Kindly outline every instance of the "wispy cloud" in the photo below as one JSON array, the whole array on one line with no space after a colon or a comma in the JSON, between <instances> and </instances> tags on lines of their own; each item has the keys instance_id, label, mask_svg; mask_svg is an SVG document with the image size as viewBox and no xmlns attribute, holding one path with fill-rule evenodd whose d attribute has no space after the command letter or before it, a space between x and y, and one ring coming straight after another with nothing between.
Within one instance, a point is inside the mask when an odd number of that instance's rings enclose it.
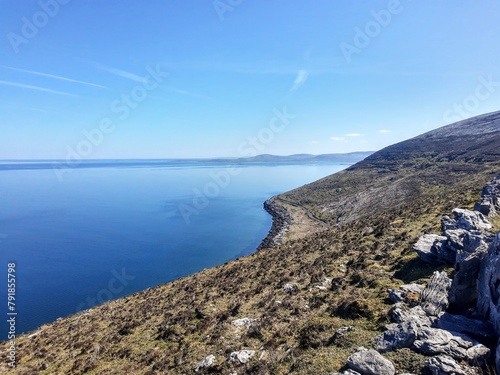
<instances>
[{"instance_id":1,"label":"wispy cloud","mask_svg":"<svg viewBox=\"0 0 500 375\"><path fill-rule=\"evenodd\" d=\"M343 137L331 137L329 138L333 141L345 141L345 138Z\"/></svg>"},{"instance_id":2,"label":"wispy cloud","mask_svg":"<svg viewBox=\"0 0 500 375\"><path fill-rule=\"evenodd\" d=\"M10 70L22 72L34 75L46 77L59 80L86 85L101 88L107 88L104 86L88 82L72 79L65 77L60 76L41 72L34 71L22 69L6 66L2 66L2 68L8 69Z\"/></svg>"},{"instance_id":3,"label":"wispy cloud","mask_svg":"<svg viewBox=\"0 0 500 375\"><path fill-rule=\"evenodd\" d=\"M351 133L344 135L347 137L359 137L363 136L363 134L357 133Z\"/></svg>"},{"instance_id":4,"label":"wispy cloud","mask_svg":"<svg viewBox=\"0 0 500 375\"><path fill-rule=\"evenodd\" d=\"M391 133L392 131L384 129L378 131L381 133Z\"/></svg>"},{"instance_id":5,"label":"wispy cloud","mask_svg":"<svg viewBox=\"0 0 500 375\"><path fill-rule=\"evenodd\" d=\"M185 90L169 87L167 87L166 90L180 94L194 97L205 98L211 98L205 95L201 94L200 94Z\"/></svg>"},{"instance_id":6,"label":"wispy cloud","mask_svg":"<svg viewBox=\"0 0 500 375\"><path fill-rule=\"evenodd\" d=\"M292 93L296 91L305 83L307 79L309 74L307 70L300 70L297 75L293 84L292 88L290 89L290 93Z\"/></svg>"},{"instance_id":7,"label":"wispy cloud","mask_svg":"<svg viewBox=\"0 0 500 375\"><path fill-rule=\"evenodd\" d=\"M142 83L146 83L147 79L144 77L142 77L133 73L119 69L107 66L99 63L95 63L96 67L115 75L124 78L137 82Z\"/></svg>"},{"instance_id":8,"label":"wispy cloud","mask_svg":"<svg viewBox=\"0 0 500 375\"><path fill-rule=\"evenodd\" d=\"M54 94L69 96L73 96L78 97L78 95L73 94L59 91L46 88L42 87L24 84L22 83L12 82L0 80L0 85L5 85L28 89L33 90L51 93Z\"/></svg>"}]
</instances>

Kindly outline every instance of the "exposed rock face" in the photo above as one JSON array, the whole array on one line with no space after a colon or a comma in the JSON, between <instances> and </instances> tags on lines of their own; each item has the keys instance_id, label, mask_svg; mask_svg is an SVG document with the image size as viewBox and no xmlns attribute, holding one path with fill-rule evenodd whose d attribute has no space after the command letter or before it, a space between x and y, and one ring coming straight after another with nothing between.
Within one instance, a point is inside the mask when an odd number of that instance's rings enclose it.
<instances>
[{"instance_id":1,"label":"exposed rock face","mask_svg":"<svg viewBox=\"0 0 500 375\"><path fill-rule=\"evenodd\" d=\"M462 360L466 360L470 363L481 363L485 361L489 354L490 350L483 345L468 337L462 334L449 332L445 330L433 328L424 328L419 339L415 341L413 345L421 352L427 355L434 355L445 354L455 359Z\"/></svg>"},{"instance_id":2,"label":"exposed rock face","mask_svg":"<svg viewBox=\"0 0 500 375\"><path fill-rule=\"evenodd\" d=\"M446 310L448 306L448 292L451 286L452 282L445 272L434 272L434 273L429 283L421 294L421 304L422 308L428 315L437 316L442 312Z\"/></svg>"},{"instance_id":3,"label":"exposed rock face","mask_svg":"<svg viewBox=\"0 0 500 375\"><path fill-rule=\"evenodd\" d=\"M241 351L236 351L231 353L229 357L230 362L231 361L238 361L243 364L248 362L255 354L255 350L239 350Z\"/></svg>"},{"instance_id":4,"label":"exposed rock face","mask_svg":"<svg viewBox=\"0 0 500 375\"><path fill-rule=\"evenodd\" d=\"M383 334L376 337L375 340L376 349L382 352L395 350L401 348L407 348L411 347L417 338L422 327L415 322L410 320L408 320L402 323L397 323L386 325L386 330Z\"/></svg>"},{"instance_id":5,"label":"exposed rock face","mask_svg":"<svg viewBox=\"0 0 500 375\"><path fill-rule=\"evenodd\" d=\"M377 350L382 352L402 348L411 348L426 355L447 355L458 360L463 360L476 364L485 362L491 352L488 348L466 335L463 331L477 331L487 337L489 327L487 323L453 315L441 312L447 308L447 296L451 281L444 272L435 272L430 281L422 293L421 305L409 309L402 303L396 304L392 311L392 316L397 323L387 325L384 333L374 339Z\"/></svg>"},{"instance_id":6,"label":"exposed rock face","mask_svg":"<svg viewBox=\"0 0 500 375\"><path fill-rule=\"evenodd\" d=\"M214 363L216 358L214 355L210 355L198 363L195 369L196 373L197 372L202 369L211 367Z\"/></svg>"},{"instance_id":7,"label":"exposed rock face","mask_svg":"<svg viewBox=\"0 0 500 375\"><path fill-rule=\"evenodd\" d=\"M487 231L493 227L484 215L497 211L500 177L483 190L482 208L485 200L492 204L489 211L480 212L461 209L453 209L453 218L446 216L441 221L442 235L425 234L417 242L413 248L424 261L434 264L442 263L455 266L455 273L452 281L445 272L434 272L428 284L424 287L418 284L403 285L398 289L389 289L388 294L391 301L396 303L389 313L394 323L386 325L386 331L373 340L378 351L361 348L349 358L348 365L351 369L362 374L379 374L394 373L394 368L390 362L378 353L404 348L408 348L431 357L425 364L427 372L433 374L479 374L477 366L483 366L490 362L492 349L496 351L496 371L500 373L500 340L497 347L493 348L491 342L497 340L500 335L500 234L494 236ZM456 312L459 308L465 315L456 315L446 312L451 301Z\"/></svg>"},{"instance_id":8,"label":"exposed rock face","mask_svg":"<svg viewBox=\"0 0 500 375\"><path fill-rule=\"evenodd\" d=\"M455 266L456 271L449 294L449 300L451 304L462 307L467 307L473 305L477 299L477 282L482 262L487 252L487 244L481 240L475 252L471 253L464 251L459 251L457 254Z\"/></svg>"},{"instance_id":9,"label":"exposed rock face","mask_svg":"<svg viewBox=\"0 0 500 375\"><path fill-rule=\"evenodd\" d=\"M482 315L489 319L490 322L493 323L497 335L500 335L500 233L496 237L482 263L478 281L478 290L477 303L478 309Z\"/></svg>"},{"instance_id":10,"label":"exposed rock face","mask_svg":"<svg viewBox=\"0 0 500 375\"><path fill-rule=\"evenodd\" d=\"M237 319L231 322L232 324L233 325L237 327L242 327L249 328L256 323L258 319L255 319L247 318L246 317L244 318Z\"/></svg>"},{"instance_id":11,"label":"exposed rock face","mask_svg":"<svg viewBox=\"0 0 500 375\"><path fill-rule=\"evenodd\" d=\"M493 339L495 335L492 324L486 321L478 319L471 319L461 315L456 315L445 313L440 316L435 325L439 328L449 331L462 333L471 336L478 337L480 341L482 339L487 341Z\"/></svg>"},{"instance_id":12,"label":"exposed rock face","mask_svg":"<svg viewBox=\"0 0 500 375\"><path fill-rule=\"evenodd\" d=\"M412 249L417 252L421 259L428 263L443 262L443 259L448 259L451 257L444 253L442 248L444 242L447 238L446 237L434 234L426 234L419 238L419 239Z\"/></svg>"},{"instance_id":13,"label":"exposed rock face","mask_svg":"<svg viewBox=\"0 0 500 375\"><path fill-rule=\"evenodd\" d=\"M471 211L471 210L455 208L452 212L455 218L457 229L474 230L488 230L492 228L492 226L483 214L477 211Z\"/></svg>"},{"instance_id":14,"label":"exposed rock face","mask_svg":"<svg viewBox=\"0 0 500 375\"><path fill-rule=\"evenodd\" d=\"M468 367L463 367L458 364L453 358L443 355L439 356L433 357L426 361L425 366L433 375L467 375L478 374L472 368Z\"/></svg>"},{"instance_id":15,"label":"exposed rock face","mask_svg":"<svg viewBox=\"0 0 500 375\"><path fill-rule=\"evenodd\" d=\"M478 211L487 216L492 216L496 214L500 209L500 177L498 177L484 187L482 193L480 202L476 203L474 210Z\"/></svg>"},{"instance_id":16,"label":"exposed rock face","mask_svg":"<svg viewBox=\"0 0 500 375\"><path fill-rule=\"evenodd\" d=\"M493 227L481 212L455 208L452 213L454 217L444 216L441 221L442 235L432 234L426 234L420 237L413 249L420 257L424 261L431 264L442 263L452 265L457 261L457 255L461 252L470 253L474 253L478 250L487 248L492 239L491 235L485 232ZM467 256L462 256L460 260L463 261Z\"/></svg>"},{"instance_id":17,"label":"exposed rock face","mask_svg":"<svg viewBox=\"0 0 500 375\"><path fill-rule=\"evenodd\" d=\"M348 359L348 364L349 368L364 375L395 375L395 368L393 364L387 359L374 350L369 350L365 348L361 347L352 355Z\"/></svg>"},{"instance_id":18,"label":"exposed rock face","mask_svg":"<svg viewBox=\"0 0 500 375\"><path fill-rule=\"evenodd\" d=\"M396 303L390 313L394 321L398 323L402 323L408 320L416 321L420 326L431 326L436 317L429 317L421 307L422 306L417 306L410 309L404 304Z\"/></svg>"}]
</instances>

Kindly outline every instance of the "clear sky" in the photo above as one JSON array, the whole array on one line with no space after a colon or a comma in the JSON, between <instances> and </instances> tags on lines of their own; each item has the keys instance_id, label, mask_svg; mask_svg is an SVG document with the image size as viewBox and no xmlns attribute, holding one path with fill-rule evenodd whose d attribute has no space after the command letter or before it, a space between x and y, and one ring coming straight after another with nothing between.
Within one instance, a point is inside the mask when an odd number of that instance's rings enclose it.
<instances>
[{"instance_id":1,"label":"clear sky","mask_svg":"<svg viewBox=\"0 0 500 375\"><path fill-rule=\"evenodd\" d=\"M246 156L255 153L287 154L300 153L330 153L377 149L457 120L500 109L500 3L495 0L471 1L353 0L133 0L0 0L0 159L41 159L152 158Z\"/></svg>"}]
</instances>

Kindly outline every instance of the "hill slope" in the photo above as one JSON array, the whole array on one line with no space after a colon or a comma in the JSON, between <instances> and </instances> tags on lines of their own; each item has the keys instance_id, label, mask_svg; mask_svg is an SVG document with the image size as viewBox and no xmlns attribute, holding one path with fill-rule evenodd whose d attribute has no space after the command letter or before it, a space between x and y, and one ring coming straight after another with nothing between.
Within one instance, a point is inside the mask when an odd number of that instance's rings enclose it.
<instances>
[{"instance_id":1,"label":"hill slope","mask_svg":"<svg viewBox=\"0 0 500 375\"><path fill-rule=\"evenodd\" d=\"M196 373L279 374L325 374L339 369L357 346L372 347L372 339L388 321L387 314L390 307L386 300L386 289L406 282L427 279L435 269L421 262L411 250L411 246L422 233L439 231L439 218L455 207L472 207L480 195L482 186L500 171L500 111L451 125L384 149L342 172L273 199L276 205L300 207L329 225L327 230L319 229L314 233L295 238L291 229L284 244L152 289L123 298L42 327L30 336L22 336L17 342L18 367L11 373L28 374L191 374L203 358L213 359L213 363ZM387 354L399 371L418 372L424 360L423 356L404 350ZM248 349L253 356L245 363L232 353ZM343 334L334 334L339 328L353 326L353 330Z\"/></svg>"},{"instance_id":2,"label":"hill slope","mask_svg":"<svg viewBox=\"0 0 500 375\"><path fill-rule=\"evenodd\" d=\"M452 124L388 147L370 156L346 170L285 194L280 197L307 207L319 217L332 223L353 221L370 214L375 210L383 210L400 205L404 207L410 196L424 194L427 190L442 186L451 185L457 182L466 183L462 180L486 171L500 159L500 111Z\"/></svg>"}]
</instances>

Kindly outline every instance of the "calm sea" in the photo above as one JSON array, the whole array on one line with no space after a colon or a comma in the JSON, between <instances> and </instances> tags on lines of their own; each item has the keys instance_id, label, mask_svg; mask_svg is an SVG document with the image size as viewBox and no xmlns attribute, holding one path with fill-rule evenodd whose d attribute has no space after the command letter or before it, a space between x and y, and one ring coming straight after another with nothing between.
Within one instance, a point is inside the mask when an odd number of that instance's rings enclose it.
<instances>
[{"instance_id":1,"label":"calm sea","mask_svg":"<svg viewBox=\"0 0 500 375\"><path fill-rule=\"evenodd\" d=\"M299 165L265 164L247 164L237 167L218 163L169 161L133 163L96 162L58 174L49 165L0 162L0 274L4 275L0 284L0 314L5 315L1 325L0 340L7 337L7 264L15 262L16 287L15 304L17 333L27 332L43 324L107 301L179 278L252 252L269 231L272 218L263 210L263 202L272 196L300 186L344 169L346 165L331 164Z\"/></svg>"}]
</instances>

